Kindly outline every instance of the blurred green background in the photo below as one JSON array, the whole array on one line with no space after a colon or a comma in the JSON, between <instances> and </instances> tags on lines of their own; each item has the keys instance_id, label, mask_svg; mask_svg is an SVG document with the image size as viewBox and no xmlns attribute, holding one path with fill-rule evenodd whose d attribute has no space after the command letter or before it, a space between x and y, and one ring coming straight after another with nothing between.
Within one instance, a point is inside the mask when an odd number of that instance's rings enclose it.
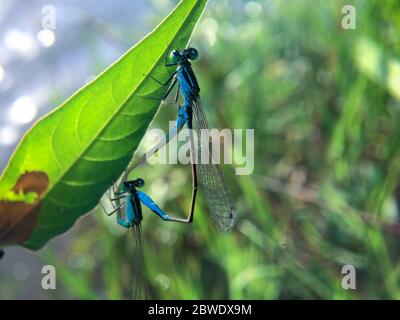
<instances>
[{"instance_id":1,"label":"blurred green background","mask_svg":"<svg viewBox=\"0 0 400 320\"><path fill-rule=\"evenodd\" d=\"M255 128L255 170L251 176L235 176L233 166L224 166L224 171L239 212L238 224L229 235L220 234L214 227L201 195L197 205L194 223L190 226L164 223L146 210L143 224L144 278L151 298L190 299L400 299L400 226L399 222L400 118L400 48L398 34L400 30L400 3L396 0L327 1L323 0L283 1L214 0L210 2L195 32L192 44L200 50L200 59L194 65L202 89L201 94L212 128ZM118 226L113 217L108 218L99 210L83 218L65 235L54 240L38 254L13 248L0 264L0 298L97 299L130 298L132 265L136 263L130 234ZM145 190L170 214L185 215L189 204L190 172L178 166L145 166L139 174L148 182ZM40 285L40 266L50 263L57 268L57 290L44 292ZM356 9L356 30L342 29L342 6L351 3ZM341 267L349 264L356 268L356 290L343 290ZM178 2L160 1L161 5L154 3L149 25L155 25ZM164 127L177 115L174 107L164 106L152 127ZM129 40L133 29L118 30L118 37ZM97 60L92 73L100 72L107 64ZM67 96L61 95L54 99L60 102Z\"/></svg>"}]
</instances>

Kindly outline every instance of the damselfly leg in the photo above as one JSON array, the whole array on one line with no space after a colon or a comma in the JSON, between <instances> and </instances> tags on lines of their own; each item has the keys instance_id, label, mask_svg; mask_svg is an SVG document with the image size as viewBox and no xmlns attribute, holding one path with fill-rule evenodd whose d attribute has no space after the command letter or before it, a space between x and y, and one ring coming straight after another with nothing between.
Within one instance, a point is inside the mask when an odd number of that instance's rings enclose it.
<instances>
[{"instance_id":1,"label":"damselfly leg","mask_svg":"<svg viewBox=\"0 0 400 320\"><path fill-rule=\"evenodd\" d=\"M100 205L102 209L107 216L110 216L114 214L119 210L122 209L125 204L123 201L121 204L119 200L123 199L124 197L121 193L117 192L115 188L115 183L112 183L103 196L100 200Z\"/></svg>"},{"instance_id":2,"label":"damselfly leg","mask_svg":"<svg viewBox=\"0 0 400 320\"><path fill-rule=\"evenodd\" d=\"M178 100L179 94L179 86L176 94L175 101L174 103L164 101L166 100L166 99L174 88L178 81L176 77L176 71L164 84L152 76L149 77L160 85L164 87L169 85L169 86L166 92L161 98L157 97L143 96L139 96L144 99L149 100L161 101L165 104L176 104Z\"/></svg>"}]
</instances>

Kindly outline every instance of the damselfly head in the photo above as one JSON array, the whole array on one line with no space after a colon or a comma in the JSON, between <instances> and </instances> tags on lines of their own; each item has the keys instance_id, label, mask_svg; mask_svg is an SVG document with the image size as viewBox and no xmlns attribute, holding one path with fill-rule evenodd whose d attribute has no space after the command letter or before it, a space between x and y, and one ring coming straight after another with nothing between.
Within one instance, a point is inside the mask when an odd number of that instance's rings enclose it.
<instances>
[{"instance_id":1,"label":"damselfly head","mask_svg":"<svg viewBox=\"0 0 400 320\"><path fill-rule=\"evenodd\" d=\"M133 185L131 181L124 181L122 185L122 188L121 188L123 192L125 192L131 190L133 187Z\"/></svg>"},{"instance_id":2,"label":"damselfly head","mask_svg":"<svg viewBox=\"0 0 400 320\"><path fill-rule=\"evenodd\" d=\"M170 55L170 59L172 63L180 63L184 61L191 60L196 60L198 57L198 50L192 47L190 47L190 48L182 50L175 49L171 51Z\"/></svg>"},{"instance_id":3,"label":"damselfly head","mask_svg":"<svg viewBox=\"0 0 400 320\"><path fill-rule=\"evenodd\" d=\"M139 178L138 179L132 180L128 180L123 183L123 185L126 190L131 190L135 188L139 188L143 187L145 183L143 179Z\"/></svg>"}]
</instances>

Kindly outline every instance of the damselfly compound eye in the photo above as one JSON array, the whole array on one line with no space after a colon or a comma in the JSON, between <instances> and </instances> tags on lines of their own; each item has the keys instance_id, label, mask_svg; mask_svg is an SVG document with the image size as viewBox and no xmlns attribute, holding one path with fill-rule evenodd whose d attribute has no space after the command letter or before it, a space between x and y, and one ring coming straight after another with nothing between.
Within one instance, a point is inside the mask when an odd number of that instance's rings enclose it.
<instances>
[{"instance_id":1,"label":"damselfly compound eye","mask_svg":"<svg viewBox=\"0 0 400 320\"><path fill-rule=\"evenodd\" d=\"M135 183L136 187L140 187L139 188L144 186L145 183L143 179L140 178L136 180Z\"/></svg>"},{"instance_id":2,"label":"damselfly compound eye","mask_svg":"<svg viewBox=\"0 0 400 320\"><path fill-rule=\"evenodd\" d=\"M177 50L172 50L170 54L170 59L172 63L177 63L179 61L180 57L179 51Z\"/></svg>"},{"instance_id":3,"label":"damselfly compound eye","mask_svg":"<svg viewBox=\"0 0 400 320\"><path fill-rule=\"evenodd\" d=\"M196 49L192 47L188 49L187 50L188 54L188 58L191 60L195 60L197 59L199 54L197 49Z\"/></svg>"}]
</instances>

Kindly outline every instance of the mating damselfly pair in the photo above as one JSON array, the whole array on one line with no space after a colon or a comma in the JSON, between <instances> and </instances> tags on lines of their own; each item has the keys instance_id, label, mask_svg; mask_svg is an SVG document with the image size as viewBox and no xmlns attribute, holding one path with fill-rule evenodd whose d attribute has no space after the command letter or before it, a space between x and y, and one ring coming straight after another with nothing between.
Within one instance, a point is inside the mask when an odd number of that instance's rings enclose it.
<instances>
[{"instance_id":1,"label":"mating damselfly pair","mask_svg":"<svg viewBox=\"0 0 400 320\"><path fill-rule=\"evenodd\" d=\"M126 228L139 227L143 217L141 204L143 204L165 221L188 223L193 221L198 184L198 177L210 212L219 229L224 232L230 231L234 225L236 217L236 210L219 165L213 161L213 153L208 134L208 124L200 98L200 88L190 62L198 58L198 50L193 48L177 49L171 51L170 55L165 58L165 67L177 67L165 83L153 78L159 85L167 88L165 94L161 98L149 97L143 97L147 99L156 99L162 102L168 97L177 84L178 88L175 97L175 105L178 101L179 93L183 96L183 105L178 107L178 116L175 126L167 135L166 139L164 139L139 159L127 168L117 183L108 190L101 200L102 206L107 215L117 214L117 223ZM192 173L192 189L191 202L187 218L179 218L170 216L166 213L145 193L139 190L144 184L144 180L140 178L133 180L127 180L130 173L144 163L146 159L154 154L162 148L186 126L189 130L189 138ZM193 138L193 129L197 134L198 139ZM204 157L211 157L210 161L204 161Z\"/></svg>"},{"instance_id":2,"label":"mating damselfly pair","mask_svg":"<svg viewBox=\"0 0 400 320\"><path fill-rule=\"evenodd\" d=\"M221 170L215 159L208 133L208 124L200 98L200 88L190 62L198 58L198 51L193 48L174 50L165 59L165 67L178 66L164 84L152 77L160 86L167 88L165 94L161 98L149 97L142 97L146 99L155 99L161 102L168 97L176 85L178 85L174 103L177 104L180 92L183 97L183 105L179 105L176 123L173 129L167 134L166 138L162 140L135 162L129 165L116 184L112 185L103 197L100 202L107 215L117 214L117 223L122 226L133 230L132 234L133 238L135 261L133 265L133 281L131 289L135 290L134 298L142 298L147 296L147 291L144 284L142 275L143 261L143 253L140 241L142 216L142 204L165 221L188 223L193 221L198 185L198 177L210 212L219 229L224 232L228 232L233 228L236 217L236 210ZM162 148L186 126L189 130L189 144L192 179L192 190L190 207L187 218L172 217L165 212L144 192L139 190L145 183L141 177L130 181L128 176L154 154ZM195 133L198 139L194 139L193 129Z\"/></svg>"}]
</instances>

